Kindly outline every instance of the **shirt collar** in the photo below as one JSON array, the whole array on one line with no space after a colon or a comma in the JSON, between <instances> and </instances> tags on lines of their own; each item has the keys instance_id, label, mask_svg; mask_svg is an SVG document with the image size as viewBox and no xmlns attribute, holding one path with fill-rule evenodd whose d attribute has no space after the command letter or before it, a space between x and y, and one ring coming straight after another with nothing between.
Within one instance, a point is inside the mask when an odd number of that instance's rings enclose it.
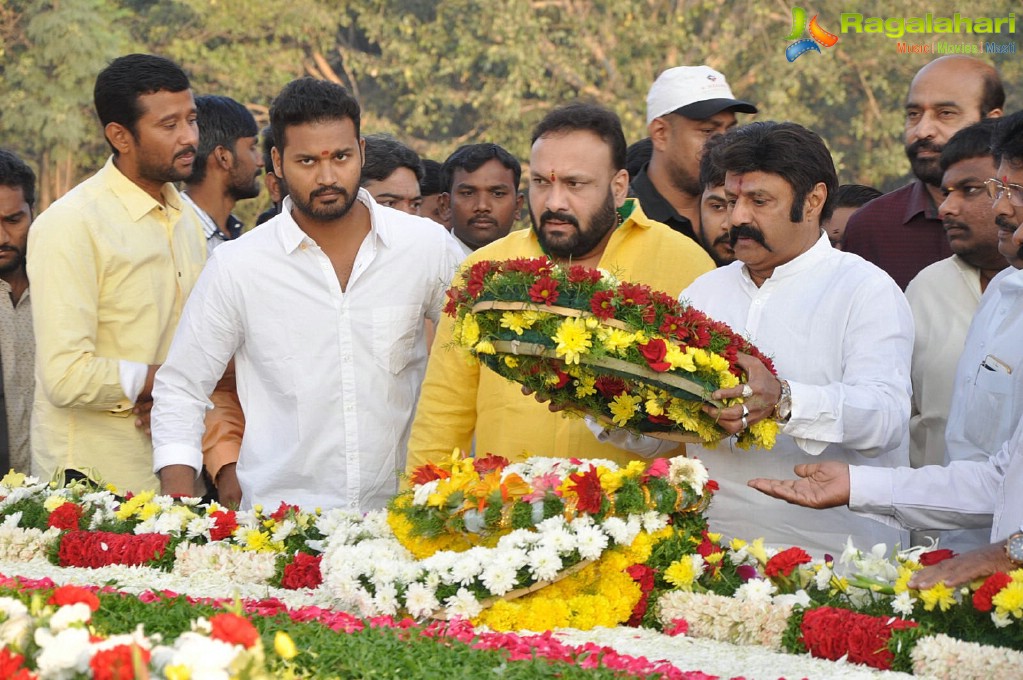
<instances>
[{"instance_id":1,"label":"shirt collar","mask_svg":"<svg viewBox=\"0 0 1023 680\"><path fill-rule=\"evenodd\" d=\"M1018 294L1023 291L1023 270L1016 270L1010 266L1008 269L1003 271L1005 272L1004 277L998 286L1002 291L1007 293Z\"/></svg>"},{"instance_id":2,"label":"shirt collar","mask_svg":"<svg viewBox=\"0 0 1023 680\"><path fill-rule=\"evenodd\" d=\"M133 221L137 222L152 211L161 207L160 203L122 173L113 163L115 157L111 156L103 168L105 182L110 189L121 201ZM164 183L162 193L166 206L179 214L183 206L180 194L172 183Z\"/></svg>"},{"instance_id":3,"label":"shirt collar","mask_svg":"<svg viewBox=\"0 0 1023 680\"><path fill-rule=\"evenodd\" d=\"M811 248L785 263L775 267L770 277L762 285L767 285L771 282L775 282L796 276L809 269L820 266L824 260L838 252L831 244L826 232L822 232L820 237ZM741 265L744 278L754 285L752 279L749 275L748 269L745 265Z\"/></svg>"},{"instance_id":4,"label":"shirt collar","mask_svg":"<svg viewBox=\"0 0 1023 680\"><path fill-rule=\"evenodd\" d=\"M297 224L291 214L294 205L290 195L284 198L281 212L271 220L277 220L282 247L289 255L304 242L315 243ZM392 209L381 206L375 202L366 189L360 188L355 199L367 206L370 212L371 225L369 237L373 238L379 242L382 246L386 247L394 240L393 227L388 222L387 211Z\"/></svg>"},{"instance_id":5,"label":"shirt collar","mask_svg":"<svg viewBox=\"0 0 1023 680\"><path fill-rule=\"evenodd\" d=\"M918 179L910 185L911 187L903 216L903 224L910 222L913 218L922 213L927 219L938 219L937 209L928 191L925 183Z\"/></svg>"}]
</instances>

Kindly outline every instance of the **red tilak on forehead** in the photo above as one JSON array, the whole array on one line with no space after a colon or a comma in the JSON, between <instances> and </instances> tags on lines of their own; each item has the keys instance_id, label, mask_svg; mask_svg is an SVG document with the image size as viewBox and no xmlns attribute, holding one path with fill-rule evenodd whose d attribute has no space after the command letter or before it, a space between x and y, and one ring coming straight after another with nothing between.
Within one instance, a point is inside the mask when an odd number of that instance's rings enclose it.
<instances>
[{"instance_id":1,"label":"red tilak on forehead","mask_svg":"<svg viewBox=\"0 0 1023 680\"><path fill-rule=\"evenodd\" d=\"M553 168L550 172L550 178L551 182L555 182L556 181L556 177Z\"/></svg>"},{"instance_id":2,"label":"red tilak on forehead","mask_svg":"<svg viewBox=\"0 0 1023 680\"><path fill-rule=\"evenodd\" d=\"M325 157L329 155L329 151L328 150L324 150L322 151L321 152L321 156Z\"/></svg>"}]
</instances>

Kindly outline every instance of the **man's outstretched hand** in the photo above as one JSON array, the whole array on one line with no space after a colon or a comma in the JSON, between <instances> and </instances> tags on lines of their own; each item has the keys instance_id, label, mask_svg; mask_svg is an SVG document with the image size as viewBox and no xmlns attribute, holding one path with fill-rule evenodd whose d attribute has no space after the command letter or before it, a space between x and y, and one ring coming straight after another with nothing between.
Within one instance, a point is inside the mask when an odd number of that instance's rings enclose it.
<instances>
[{"instance_id":1,"label":"man's outstretched hand","mask_svg":"<svg viewBox=\"0 0 1023 680\"><path fill-rule=\"evenodd\" d=\"M817 509L836 507L848 504L850 493L849 468L848 464L836 461L825 461L820 463L796 465L794 469L795 473L800 479L784 480L757 478L749 481L747 485L766 494L794 504Z\"/></svg>"}]
</instances>

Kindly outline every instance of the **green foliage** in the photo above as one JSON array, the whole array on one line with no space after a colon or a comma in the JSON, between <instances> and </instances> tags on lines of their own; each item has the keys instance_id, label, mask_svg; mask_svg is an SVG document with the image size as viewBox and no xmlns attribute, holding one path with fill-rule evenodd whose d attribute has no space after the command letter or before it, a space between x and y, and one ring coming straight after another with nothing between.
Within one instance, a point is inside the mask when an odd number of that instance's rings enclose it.
<instances>
[{"instance_id":1,"label":"green foliage","mask_svg":"<svg viewBox=\"0 0 1023 680\"><path fill-rule=\"evenodd\" d=\"M725 73L736 95L759 104L759 119L790 119L817 130L831 146L843 182L859 182L889 188L903 182L909 169L902 148L902 106L911 76L934 55L896 53L898 40L875 34L841 33L838 6L821 9L819 23L840 37L836 46L788 63L783 55L792 21L789 4L664 0L533 2L526 0L357 0L339 5L329 0L292 0L286 3L254 3L235 0L6 0L0 10L0 71L6 97L0 117L0 141L44 168L44 180L61 190L95 170L107 152L92 112L91 89L96 74L111 57L137 49L163 54L182 63L192 76L196 93L223 93L247 104L264 124L271 97L289 80L307 74L334 79L348 86L363 104L365 132L392 132L428 157L442 159L461 144L485 140L499 143L524 160L528 159L530 129L553 105L584 98L609 106L620 115L630 142L646 135L645 95L656 74L673 65L706 63ZM895 6L879 0L865 0L854 8L866 16L899 17L946 11L922 0L905 0ZM1020 108L1020 95L1010 84L1023 82L1023 63L1018 54L986 55L1010 85L1007 112ZM960 11L969 16L1004 16L1009 8L1003 1L977 0ZM950 42L977 42L981 36L945 36ZM903 41L930 42L940 36L905 36ZM266 197L241 207L254 215ZM1019 37L1006 34L992 38L1021 45Z\"/></svg>"}]
</instances>

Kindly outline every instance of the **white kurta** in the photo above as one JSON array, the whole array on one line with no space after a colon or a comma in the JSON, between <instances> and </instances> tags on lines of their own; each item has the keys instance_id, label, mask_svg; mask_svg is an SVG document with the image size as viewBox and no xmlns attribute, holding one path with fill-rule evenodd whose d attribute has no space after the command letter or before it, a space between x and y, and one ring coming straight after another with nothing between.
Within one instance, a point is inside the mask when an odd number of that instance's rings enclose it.
<instances>
[{"instance_id":1,"label":"white kurta","mask_svg":"<svg viewBox=\"0 0 1023 680\"><path fill-rule=\"evenodd\" d=\"M789 381L792 391L792 414L771 451L740 450L723 441L715 451L689 446L690 454L701 458L721 487L709 509L710 530L749 540L763 535L769 545L780 547L799 545L817 554L840 554L849 535L860 548L880 543L909 545L907 533L857 515L844 508L813 510L786 504L747 487L746 482L753 477L790 478L795 464L831 459L870 466L891 467L908 464L908 421L910 409L910 366L913 341L912 317L906 298L887 274L858 256L833 249L825 234L811 249L777 269L758 289L741 262L704 274L679 297L746 336L773 359L779 376Z\"/></svg>"},{"instance_id":2,"label":"white kurta","mask_svg":"<svg viewBox=\"0 0 1023 680\"><path fill-rule=\"evenodd\" d=\"M187 304L167 360L157 374L152 415L155 471L172 463L201 468L201 440L208 397L230 358L235 355L238 394L247 421L236 470L246 506L276 507L281 500L307 509L341 507L361 511L382 508L397 490L398 473L404 470L408 435L426 364L424 317L437 321L445 298L444 291L462 256L449 236L437 223L377 205L363 189L357 198L370 208L372 225L355 258L352 272L344 292L327 254L292 220L290 198L281 214L251 232L216 249Z\"/></svg>"},{"instance_id":3,"label":"white kurta","mask_svg":"<svg viewBox=\"0 0 1023 680\"><path fill-rule=\"evenodd\" d=\"M913 313L915 336L912 364L912 414L910 420L910 460L913 467L944 464L945 456L945 430L952 401L955 372L969 327L981 297L980 271L954 255L924 268L910 283L906 290L906 295Z\"/></svg>"},{"instance_id":4,"label":"white kurta","mask_svg":"<svg viewBox=\"0 0 1023 680\"><path fill-rule=\"evenodd\" d=\"M1023 321L1023 271L1010 268L998 274L989 284L969 328L955 374L953 399L946 430L946 461L983 460L995 454L1012 435L1023 415ZM942 539L946 546L961 551L986 545L989 539L988 532L984 529L965 532L951 532Z\"/></svg>"}]
</instances>

